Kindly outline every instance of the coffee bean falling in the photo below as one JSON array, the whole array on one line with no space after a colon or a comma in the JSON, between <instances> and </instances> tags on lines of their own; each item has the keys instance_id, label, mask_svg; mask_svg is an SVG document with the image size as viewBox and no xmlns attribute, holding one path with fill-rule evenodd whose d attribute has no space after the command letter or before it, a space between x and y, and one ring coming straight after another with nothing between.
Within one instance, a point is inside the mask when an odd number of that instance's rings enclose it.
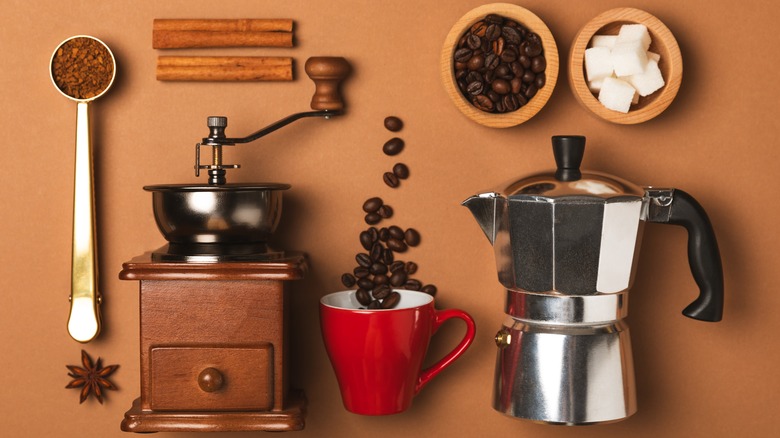
<instances>
[{"instance_id":1,"label":"coffee bean falling","mask_svg":"<svg viewBox=\"0 0 780 438\"><path fill-rule=\"evenodd\" d=\"M409 176L409 169L406 164L402 163L398 163L393 166L392 173L399 179L407 179Z\"/></svg>"},{"instance_id":2,"label":"coffee bean falling","mask_svg":"<svg viewBox=\"0 0 780 438\"><path fill-rule=\"evenodd\" d=\"M385 172L383 175L383 180L386 185L391 188L396 188L400 185L400 181L399 179L394 173L390 172Z\"/></svg>"},{"instance_id":3,"label":"coffee bean falling","mask_svg":"<svg viewBox=\"0 0 780 438\"><path fill-rule=\"evenodd\" d=\"M437 293L437 287L431 284L423 284L420 280L411 277L418 271L418 265L411 261L396 260L396 254L404 253L411 247L415 247L420 244L421 237L418 231L412 228L403 229L396 225L376 227L381 222L394 216L394 210L379 197L370 197L363 204L362 209L365 214L365 222L371 226L359 233L359 243L366 252L359 252L355 258L357 264L352 273L344 273L341 277L342 284L348 288L356 287L356 300L366 309L388 309L396 307L402 296L392 288L400 288L423 292L433 296ZM392 171L383 173L383 180L389 188L399 188L400 181L409 178L409 169L407 165L399 162L392 167ZM399 155L405 147L404 140L394 136L383 145L383 153L390 156ZM392 132L399 132L403 126L402 119L390 115L384 121L385 128Z\"/></svg>"},{"instance_id":4,"label":"coffee bean falling","mask_svg":"<svg viewBox=\"0 0 780 438\"><path fill-rule=\"evenodd\" d=\"M395 116L389 116L384 119L384 127L388 130L392 132L396 132L400 131L403 127L403 123L401 119Z\"/></svg>"},{"instance_id":5,"label":"coffee bean falling","mask_svg":"<svg viewBox=\"0 0 780 438\"><path fill-rule=\"evenodd\" d=\"M397 137L394 137L387 141L383 146L383 152L387 155L391 156L398 155L404 149L405 143L403 140Z\"/></svg>"},{"instance_id":6,"label":"coffee bean falling","mask_svg":"<svg viewBox=\"0 0 780 438\"><path fill-rule=\"evenodd\" d=\"M362 207L363 210L366 214L364 218L365 222L370 225L378 224L381 220L391 218L394 212L391 206L383 203L385 202L379 197L372 197L365 201Z\"/></svg>"},{"instance_id":7,"label":"coffee bean falling","mask_svg":"<svg viewBox=\"0 0 780 438\"><path fill-rule=\"evenodd\" d=\"M356 297L360 304L369 308L392 308L391 303L395 301L392 288L400 288L423 292L433 296L438 292L436 286L431 284L424 284L419 280L412 277L417 271L418 266L415 262L395 260L394 254L406 252L408 248L418 245L421 239L419 232L412 228L404 230L394 225L377 230L374 226L360 232L360 243L363 248L369 247L368 253L358 253L355 258L358 265L354 269L352 274L344 273L341 278L344 287L351 288L357 286ZM374 301L382 301L378 304L371 306ZM385 241L379 236L386 236Z\"/></svg>"}]
</instances>

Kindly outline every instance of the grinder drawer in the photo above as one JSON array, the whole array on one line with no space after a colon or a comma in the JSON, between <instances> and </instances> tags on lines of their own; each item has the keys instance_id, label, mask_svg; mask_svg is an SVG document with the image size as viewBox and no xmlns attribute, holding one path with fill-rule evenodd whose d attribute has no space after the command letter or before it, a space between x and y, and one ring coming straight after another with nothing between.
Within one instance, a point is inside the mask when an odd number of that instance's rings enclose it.
<instances>
[{"instance_id":1,"label":"grinder drawer","mask_svg":"<svg viewBox=\"0 0 780 438\"><path fill-rule=\"evenodd\" d=\"M155 347L151 349L151 388L150 407L154 410L269 410L273 407L273 347L270 343L252 347L224 348L194 347Z\"/></svg>"}]
</instances>

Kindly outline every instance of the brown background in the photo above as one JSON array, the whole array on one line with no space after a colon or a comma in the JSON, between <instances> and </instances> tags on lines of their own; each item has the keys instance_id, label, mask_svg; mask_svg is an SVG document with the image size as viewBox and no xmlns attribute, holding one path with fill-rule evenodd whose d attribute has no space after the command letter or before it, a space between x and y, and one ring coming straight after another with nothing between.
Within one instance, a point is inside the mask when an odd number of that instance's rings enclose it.
<instances>
[{"instance_id":1,"label":"brown background","mask_svg":"<svg viewBox=\"0 0 780 438\"><path fill-rule=\"evenodd\" d=\"M549 104L529 122L507 130L487 129L464 118L450 102L439 79L439 54L444 37L458 17L484 2L461 0L444 2L335 0L329 1L4 1L0 22L0 113L4 131L0 263L0 433L7 436L120 437L119 422L138 393L138 283L117 280L122 263L163 243L152 218L150 196L140 188L146 184L195 182L191 169L193 145L204 135L206 115L229 115L231 135L243 135L291 113L307 109L313 87L301 69L309 55L339 55L349 58L355 70L345 87L350 112L342 119L301 121L254 144L229 150L226 159L243 164L232 180L291 182L276 246L308 252L312 271L294 290L292 383L304 389L310 401L306 429L291 436L445 436L638 437L769 436L778 429L780 333L778 248L777 129L778 3L773 1L526 1L521 3L548 23L564 60L578 29L602 11L619 6L639 7L661 18L677 37L684 60L683 84L676 100L662 116L638 126L618 126L597 119L577 104L568 86L565 65ZM713 325L686 319L679 312L695 296L695 285L687 269L685 231L660 225L647 225L628 319L633 333L639 412L625 422L584 428L543 426L504 417L490 407L495 347L492 339L502 320L503 293L496 279L492 250L460 200L520 175L552 166L550 135L576 133L589 137L585 166L616 174L638 183L685 188L705 206L716 229L724 262L727 298L724 321ZM421 264L420 277L439 286L438 306L464 308L476 318L479 336L467 354L428 386L407 413L381 418L360 417L344 411L320 336L316 303L323 294L340 289L339 274L352 268L362 222L360 206L367 197L379 195L395 208L393 222L421 230L424 243L407 255ZM102 406L93 400L78 405L78 391L63 389L69 379L64 365L78 363L81 346L67 335L75 106L54 89L47 74L51 52L65 37L86 33L103 39L114 51L120 67L115 87L92 107L105 333L85 347L92 355L122 365L113 378L120 388ZM296 81L287 83L163 83L155 81L151 30L152 18L289 18L296 19L296 48L207 51L211 54L289 55L296 58ZM396 162L379 151L390 135L381 124L390 113L404 118L407 148L399 158L409 164L413 176L394 192L382 184L380 175ZM444 353L463 332L455 322L435 337L431 357Z\"/></svg>"}]
</instances>

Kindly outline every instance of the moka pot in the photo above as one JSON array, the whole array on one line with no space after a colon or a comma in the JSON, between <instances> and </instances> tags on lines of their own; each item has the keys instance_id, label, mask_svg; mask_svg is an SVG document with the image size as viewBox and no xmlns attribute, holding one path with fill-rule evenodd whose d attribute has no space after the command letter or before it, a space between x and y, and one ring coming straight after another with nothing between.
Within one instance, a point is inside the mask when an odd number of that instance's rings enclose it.
<instances>
[{"instance_id":1,"label":"moka pot","mask_svg":"<svg viewBox=\"0 0 780 438\"><path fill-rule=\"evenodd\" d=\"M557 170L519 179L499 190L478 194L464 201L494 247L499 280L506 289L505 322L495 338L498 348L494 387L493 408L510 416L548 423L574 425L617 421L632 415L637 409L632 355L628 327L624 319L627 315L628 291L632 284L644 223L651 222L681 225L688 231L688 257L693 275L700 289L699 297L682 311L685 316L704 321L718 321L722 318L723 296L723 275L716 239L707 215L695 199L680 189L641 187L617 177L597 172L582 172L579 168L584 154L585 138L580 136L556 136L552 138Z\"/></svg>"}]
</instances>

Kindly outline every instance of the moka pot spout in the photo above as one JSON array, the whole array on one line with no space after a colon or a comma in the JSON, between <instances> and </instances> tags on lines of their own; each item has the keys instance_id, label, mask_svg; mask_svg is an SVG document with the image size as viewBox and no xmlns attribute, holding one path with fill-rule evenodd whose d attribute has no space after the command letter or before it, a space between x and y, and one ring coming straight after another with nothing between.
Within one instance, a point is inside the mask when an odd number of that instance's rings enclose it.
<instances>
[{"instance_id":1,"label":"moka pot spout","mask_svg":"<svg viewBox=\"0 0 780 438\"><path fill-rule=\"evenodd\" d=\"M466 206L471 212L484 233L492 245L495 241L497 231L499 227L498 221L499 219L498 215L500 210L501 203L506 202L505 198L499 194L494 192L487 192L472 196L461 203Z\"/></svg>"}]
</instances>

